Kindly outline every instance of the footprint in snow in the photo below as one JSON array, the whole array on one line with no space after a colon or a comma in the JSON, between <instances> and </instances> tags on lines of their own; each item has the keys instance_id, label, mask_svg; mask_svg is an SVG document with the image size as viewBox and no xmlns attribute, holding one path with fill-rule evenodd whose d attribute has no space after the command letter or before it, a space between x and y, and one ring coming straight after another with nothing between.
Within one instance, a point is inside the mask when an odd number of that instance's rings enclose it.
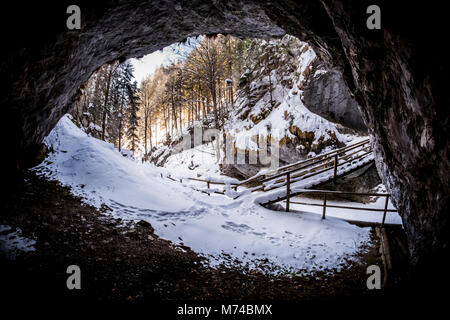
<instances>
[{"instance_id":1,"label":"footprint in snow","mask_svg":"<svg viewBox=\"0 0 450 320\"><path fill-rule=\"evenodd\" d=\"M227 221L224 225L220 226L223 228L227 230L228 230L241 233L245 233L247 231L252 230L254 229L245 224L237 224L233 222L229 221Z\"/></svg>"}]
</instances>

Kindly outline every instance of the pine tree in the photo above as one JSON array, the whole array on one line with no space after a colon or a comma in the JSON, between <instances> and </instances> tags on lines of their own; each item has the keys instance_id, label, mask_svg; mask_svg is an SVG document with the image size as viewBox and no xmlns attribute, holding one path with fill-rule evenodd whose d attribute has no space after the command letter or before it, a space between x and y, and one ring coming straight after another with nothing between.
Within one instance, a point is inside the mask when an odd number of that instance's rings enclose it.
<instances>
[{"instance_id":1,"label":"pine tree","mask_svg":"<svg viewBox=\"0 0 450 320\"><path fill-rule=\"evenodd\" d=\"M134 156L135 152L138 150L138 146L139 138L137 134L139 121L138 113L139 109L138 107L139 101L137 83L133 82L127 86L129 102L128 113L128 119L127 138L129 141L130 146L130 150Z\"/></svg>"},{"instance_id":2,"label":"pine tree","mask_svg":"<svg viewBox=\"0 0 450 320\"><path fill-rule=\"evenodd\" d=\"M118 137L118 147L120 152L122 146L123 132L124 127L128 121L128 111L130 103L129 92L130 92L129 87L133 84L131 83L133 76L133 68L130 62L126 62L121 65L120 72L120 77L118 80L118 84L119 106L117 115Z\"/></svg>"},{"instance_id":3,"label":"pine tree","mask_svg":"<svg viewBox=\"0 0 450 320\"><path fill-rule=\"evenodd\" d=\"M114 62L103 66L91 76L80 100L72 112L79 125L84 126L86 131L93 136L112 143L121 150L124 144L134 153L139 146L138 142L141 138L144 151L148 151L148 140L152 149L153 144L158 144L158 138L168 141L183 130L194 125L194 121L202 121L204 125L221 128L234 102L234 96L239 93L237 90L243 71L252 41L244 41L228 36L220 36L213 37L204 37L198 47L185 57L185 61L174 63L167 67L162 67L140 84L141 91L138 100L137 86L133 82L133 67L129 61L122 63ZM250 84L252 79L248 79L247 84Z\"/></svg>"}]
</instances>

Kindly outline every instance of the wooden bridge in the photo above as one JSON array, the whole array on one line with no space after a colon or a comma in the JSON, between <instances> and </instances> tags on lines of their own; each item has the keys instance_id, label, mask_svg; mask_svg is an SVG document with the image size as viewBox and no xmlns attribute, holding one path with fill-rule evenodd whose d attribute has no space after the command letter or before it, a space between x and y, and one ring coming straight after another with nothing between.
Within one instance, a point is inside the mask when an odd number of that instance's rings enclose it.
<instances>
[{"instance_id":1,"label":"wooden bridge","mask_svg":"<svg viewBox=\"0 0 450 320\"><path fill-rule=\"evenodd\" d=\"M374 161L373 152L368 138L357 143L322 154L318 156L280 167L274 170L258 174L246 180L233 184L229 186L237 192L235 199L248 192L238 192L238 187L245 187L245 190L257 191L261 192L261 196L256 197L256 201L265 206L282 201L285 202L286 211L290 211L290 204L298 204L316 206L323 206L322 218L325 219L326 213L326 208L339 208L343 209L377 211L383 212L383 217L380 225L384 225L387 212L393 212L397 210L388 209L388 204L390 195L382 193L359 193L319 190L311 190L321 185L347 175L366 166ZM327 197L331 194L335 195L340 194L363 196L367 196L386 197L384 209L342 206L327 204ZM319 195L323 197L323 204L316 204L294 201L290 199L306 193ZM225 191L211 189L211 185L227 185L223 182L205 180L198 178L186 178L189 180L197 181L206 183L207 190L197 190L208 194L213 193L225 194Z\"/></svg>"},{"instance_id":2,"label":"wooden bridge","mask_svg":"<svg viewBox=\"0 0 450 320\"><path fill-rule=\"evenodd\" d=\"M260 177L253 177L242 183L253 183L258 181L260 188L256 189L275 195L272 197L269 196L263 197L268 200L260 203L266 205L285 200L287 199L289 207L289 198L304 193L304 189L312 189L326 183L347 175L373 162L374 160L372 150L368 139L357 143L305 160L279 168L273 173L267 173ZM273 190L277 192L269 192Z\"/></svg>"},{"instance_id":3,"label":"wooden bridge","mask_svg":"<svg viewBox=\"0 0 450 320\"><path fill-rule=\"evenodd\" d=\"M248 179L241 182L238 186L244 186L251 187L257 185L264 186L263 191L267 191L271 189L279 187L291 181L291 183L309 178L328 171L330 179L335 179L339 176L350 173L345 170L338 170L349 166L357 160L368 160L362 163L355 170L373 160L372 151L368 138L357 143L319 155L318 156L280 167L275 170L256 175Z\"/></svg>"}]
</instances>

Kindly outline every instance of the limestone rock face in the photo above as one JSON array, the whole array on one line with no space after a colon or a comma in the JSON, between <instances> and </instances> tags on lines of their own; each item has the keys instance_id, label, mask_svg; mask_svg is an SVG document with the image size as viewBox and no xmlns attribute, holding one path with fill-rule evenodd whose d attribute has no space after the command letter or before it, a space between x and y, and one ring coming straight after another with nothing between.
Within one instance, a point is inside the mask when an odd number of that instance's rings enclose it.
<instances>
[{"instance_id":1,"label":"limestone rock face","mask_svg":"<svg viewBox=\"0 0 450 320\"><path fill-rule=\"evenodd\" d=\"M366 133L367 129L358 106L351 94L340 71L335 70L329 70L319 74L311 73L307 83L303 88L303 101L306 107L311 111L323 117L328 120L359 132Z\"/></svg>"},{"instance_id":2,"label":"limestone rock face","mask_svg":"<svg viewBox=\"0 0 450 320\"><path fill-rule=\"evenodd\" d=\"M236 98L232 109L224 125L224 132L237 150L248 152L257 149L261 151L267 149L270 159L277 157L280 166L295 162L317 154L328 148L344 146L348 138L341 135L336 125L306 108L301 98L303 94L303 87L317 60L317 56L312 48L306 43L290 35L286 35L281 39L264 40L258 39L251 39L249 49L244 53L245 67L236 90ZM254 175L259 169L268 168L270 164L263 160L252 164L242 164L235 161L225 161L229 164L221 166L224 172L233 173L233 167L237 175L248 178ZM273 143L278 144L276 155L272 154L271 147ZM346 86L342 79L342 85Z\"/></svg>"},{"instance_id":3,"label":"limestone rock face","mask_svg":"<svg viewBox=\"0 0 450 320\"><path fill-rule=\"evenodd\" d=\"M201 1L154 1L104 0L100 1L80 1L82 16L82 30L67 30L65 25L67 2L47 3L41 1L26 5L19 2L4 12L1 22L3 48L0 53L0 94L5 142L4 149L14 156L8 156L11 165L5 171L10 172L23 167L32 152L79 96L82 85L95 70L106 62L141 56L190 36L201 34L228 33L242 37L276 37L286 32L310 43L321 60L341 71L348 86L361 109L363 118L372 136L379 173L403 219L409 242L413 265L416 271L425 272L428 266L445 267L441 260L448 256L450 168L448 139L450 135L448 83L441 78L450 72L448 56L442 45L445 41L442 35L447 20L446 11L429 5L382 1L382 30L369 30L366 26L366 9L373 2L357 0ZM442 270L431 269L430 275L443 275Z\"/></svg>"}]
</instances>

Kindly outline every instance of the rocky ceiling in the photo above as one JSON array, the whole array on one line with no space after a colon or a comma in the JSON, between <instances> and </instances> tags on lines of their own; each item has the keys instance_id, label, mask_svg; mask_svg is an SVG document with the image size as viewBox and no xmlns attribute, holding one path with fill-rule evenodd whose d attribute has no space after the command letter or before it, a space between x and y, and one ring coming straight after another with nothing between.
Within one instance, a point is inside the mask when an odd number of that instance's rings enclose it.
<instances>
[{"instance_id":1,"label":"rocky ceiling","mask_svg":"<svg viewBox=\"0 0 450 320\"><path fill-rule=\"evenodd\" d=\"M82 29L69 31L66 27L66 8L70 3L61 0L58 4L42 1L27 5L21 2L2 12L1 29L3 34L0 66L1 100L6 159L10 161L7 172L15 172L26 166L45 136L80 95L80 88L94 71L103 64L115 60L141 56L188 37L203 34L228 33L241 37L276 37L289 33L311 43L324 62L342 71L346 82L361 108L362 114L372 136L379 172L402 216L409 241L413 267L419 275L448 255L449 178L450 174L448 141L449 131L449 100L445 80L449 74L449 63L441 44L445 40L442 34L445 21L445 11L404 2L376 1L382 11L382 30L369 30L366 25L368 1L354 0L201 1L165 0L146 1L134 0L73 1L80 6L82 15Z\"/></svg>"}]
</instances>

